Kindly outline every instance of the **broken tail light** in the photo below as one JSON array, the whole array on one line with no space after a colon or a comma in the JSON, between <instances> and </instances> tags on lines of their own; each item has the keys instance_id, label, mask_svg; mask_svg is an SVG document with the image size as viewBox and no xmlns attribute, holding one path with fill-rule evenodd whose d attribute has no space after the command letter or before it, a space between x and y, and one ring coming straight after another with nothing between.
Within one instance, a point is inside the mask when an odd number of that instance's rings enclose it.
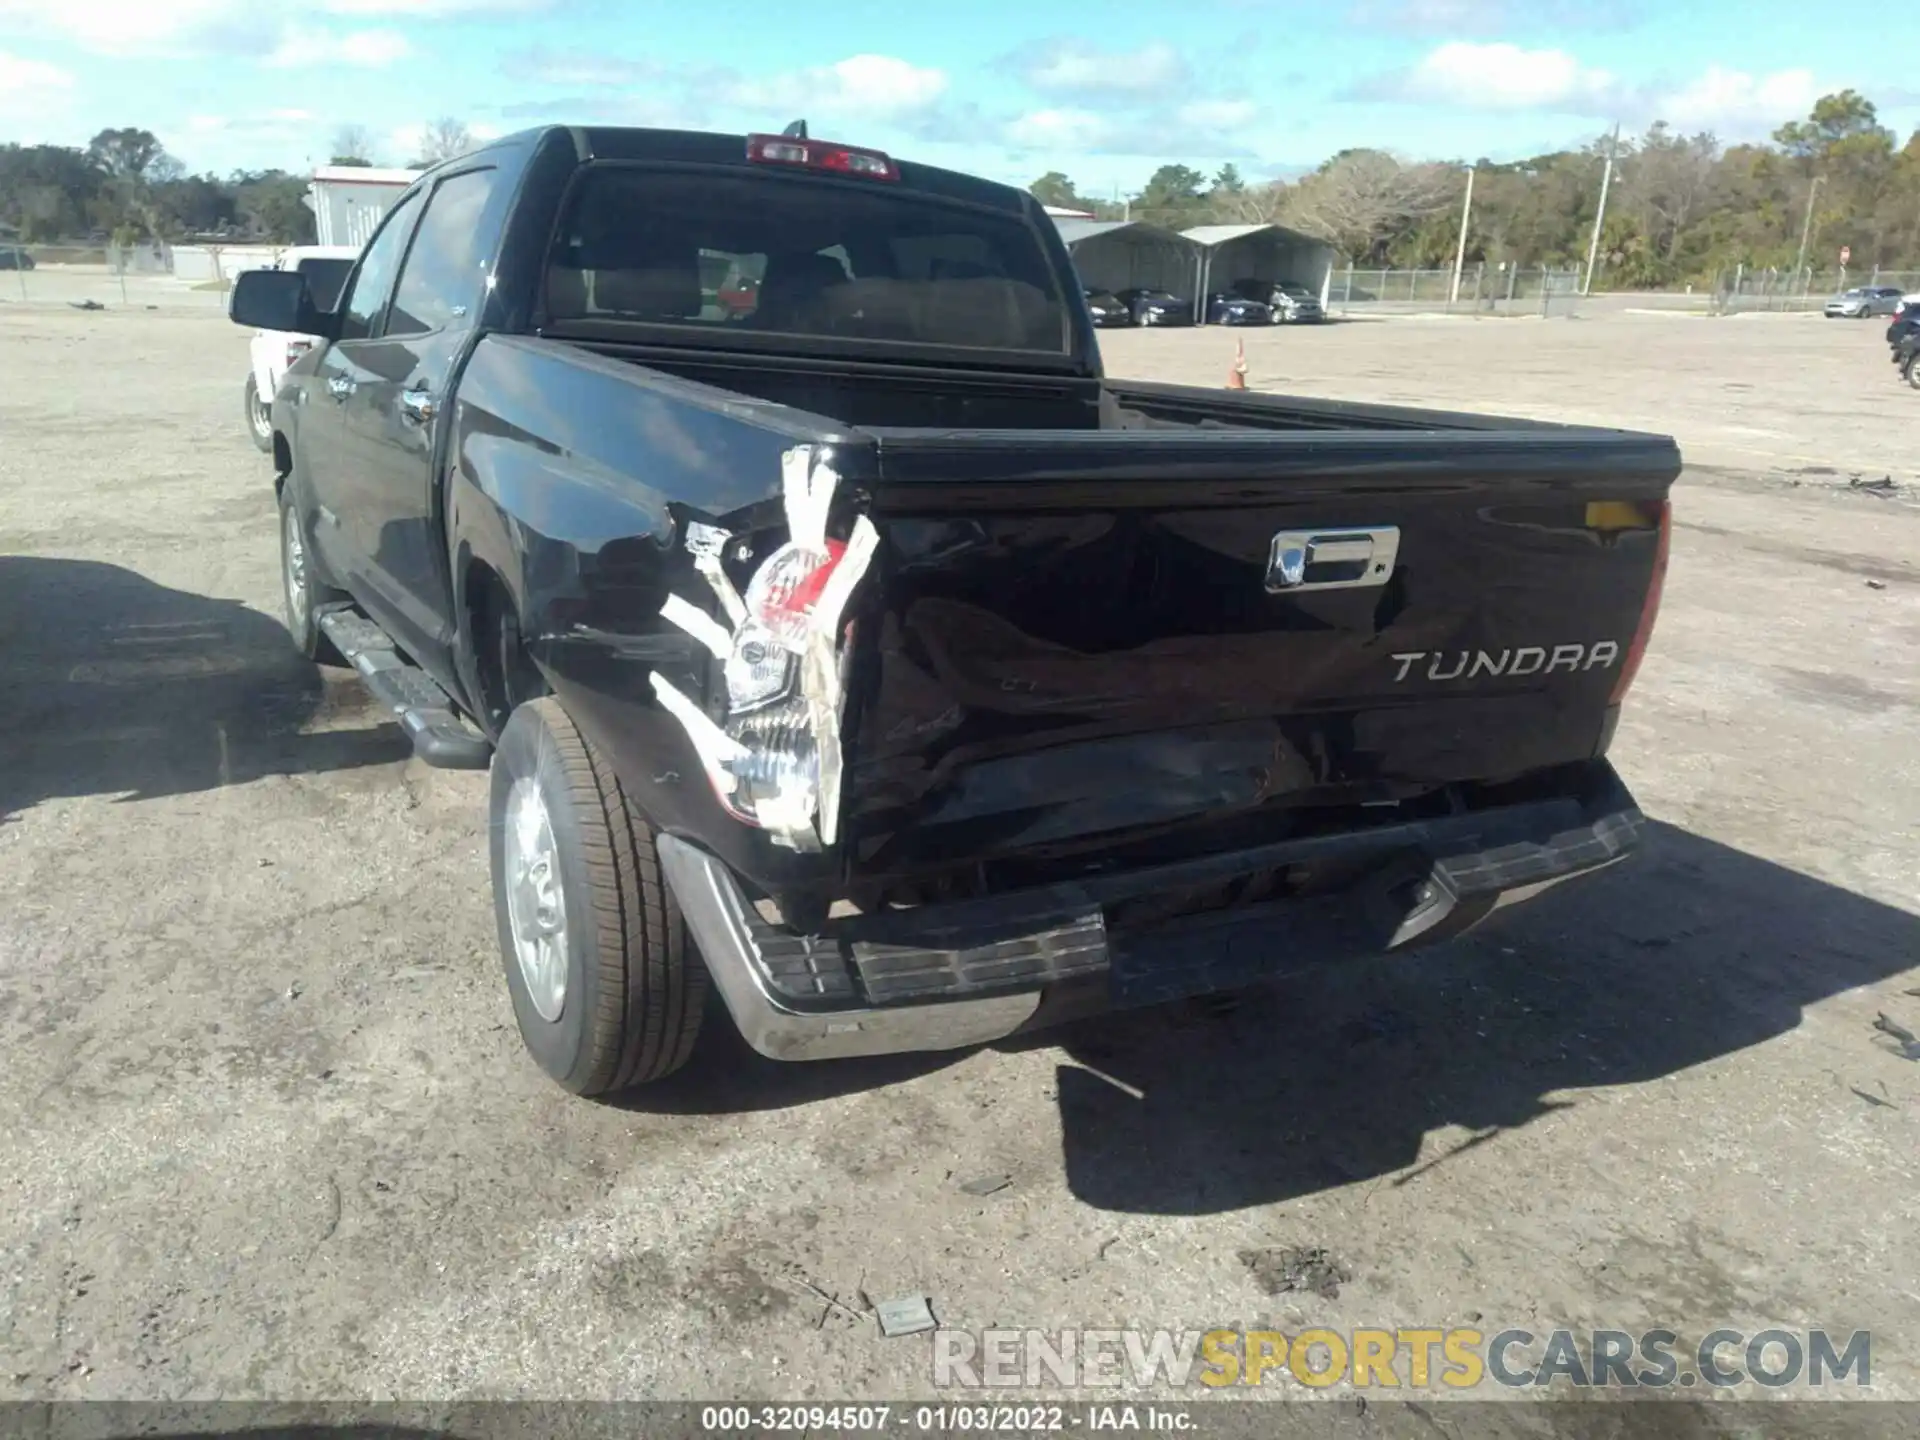
<instances>
[{"instance_id":1,"label":"broken tail light","mask_svg":"<svg viewBox=\"0 0 1920 1440\"><path fill-rule=\"evenodd\" d=\"M1638 623L1610 699L1610 704L1618 706L1634 683L1652 633L1660 609L1669 556L1671 527L1671 501L1659 501L1654 560Z\"/></svg>"},{"instance_id":2,"label":"broken tail light","mask_svg":"<svg viewBox=\"0 0 1920 1440\"><path fill-rule=\"evenodd\" d=\"M777 550L755 574L744 597L747 616L724 667L732 716L756 712L788 696L792 691L815 609L832 574L845 555L845 542L829 539L824 552L805 549L790 543Z\"/></svg>"},{"instance_id":3,"label":"broken tail light","mask_svg":"<svg viewBox=\"0 0 1920 1440\"><path fill-rule=\"evenodd\" d=\"M790 539L759 565L742 597L720 565L720 555L730 535L705 524L689 525L686 543L730 623L730 627L672 595L661 609L664 618L695 636L720 660L726 691L725 715L715 718L656 670L650 680L658 697L687 730L722 806L738 820L765 830L775 842L805 852L836 843L841 776L840 723L843 701L843 615L878 546L878 534L866 517L858 517L846 542L825 537L826 508L838 479L824 453L803 445L783 455Z\"/></svg>"},{"instance_id":4,"label":"broken tail light","mask_svg":"<svg viewBox=\"0 0 1920 1440\"><path fill-rule=\"evenodd\" d=\"M750 162L781 165L825 171L855 177L894 181L901 178L897 167L885 152L806 139L758 134L747 138L747 158Z\"/></svg>"},{"instance_id":5,"label":"broken tail light","mask_svg":"<svg viewBox=\"0 0 1920 1440\"><path fill-rule=\"evenodd\" d=\"M753 577L745 596L749 613L796 654L805 649L805 637L827 583L847 552L845 542L828 538L824 551L809 550L790 543L777 550Z\"/></svg>"}]
</instances>

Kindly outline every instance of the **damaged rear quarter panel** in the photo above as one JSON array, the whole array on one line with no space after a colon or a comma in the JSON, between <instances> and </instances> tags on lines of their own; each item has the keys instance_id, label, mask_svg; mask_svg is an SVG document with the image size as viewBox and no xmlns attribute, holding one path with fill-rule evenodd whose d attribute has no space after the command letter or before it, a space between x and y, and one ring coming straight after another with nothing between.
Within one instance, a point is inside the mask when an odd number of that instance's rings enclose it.
<instances>
[{"instance_id":1,"label":"damaged rear quarter panel","mask_svg":"<svg viewBox=\"0 0 1920 1440\"><path fill-rule=\"evenodd\" d=\"M840 465L858 470L868 454L833 421L751 400L556 342L492 337L479 346L459 385L449 510L453 573L463 585L475 561L492 569L505 583L534 663L654 825L703 844L745 877L770 891L817 886L830 878L831 856L796 854L723 810L683 726L658 702L651 679L654 671L720 721L726 712L719 663L704 645L660 614L671 595L725 621L684 540L689 523L713 526L748 540L758 561L786 539L782 456L798 445L832 445ZM468 634L468 606L462 603L462 654L467 666L485 639ZM843 484L836 512L851 501L857 487Z\"/></svg>"}]
</instances>

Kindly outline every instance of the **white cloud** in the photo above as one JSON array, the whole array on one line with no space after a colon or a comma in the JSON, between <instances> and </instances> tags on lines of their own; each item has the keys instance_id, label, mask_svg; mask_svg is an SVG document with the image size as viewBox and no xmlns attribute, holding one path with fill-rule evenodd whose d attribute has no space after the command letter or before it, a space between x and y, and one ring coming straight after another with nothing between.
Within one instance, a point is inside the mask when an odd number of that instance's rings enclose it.
<instances>
[{"instance_id":1,"label":"white cloud","mask_svg":"<svg viewBox=\"0 0 1920 1440\"><path fill-rule=\"evenodd\" d=\"M1624 30L1640 22L1642 7L1637 0L1356 0L1349 13L1349 22L1356 27L1454 36L1511 34L1526 31L1552 35L1572 30Z\"/></svg>"},{"instance_id":2,"label":"white cloud","mask_svg":"<svg viewBox=\"0 0 1920 1440\"><path fill-rule=\"evenodd\" d=\"M0 96L15 98L29 93L71 89L73 82L71 74L49 63L0 52Z\"/></svg>"},{"instance_id":3,"label":"white cloud","mask_svg":"<svg viewBox=\"0 0 1920 1440\"><path fill-rule=\"evenodd\" d=\"M1480 44L1455 40L1437 47L1410 69L1378 83L1383 91L1375 96L1485 110L1557 109L1582 114L1605 108L1619 92L1618 81L1607 71L1589 68L1562 50L1530 50L1505 42Z\"/></svg>"},{"instance_id":4,"label":"white cloud","mask_svg":"<svg viewBox=\"0 0 1920 1440\"><path fill-rule=\"evenodd\" d=\"M4 122L10 132L7 138L31 142L51 132L36 127L56 125L64 119L74 81L71 74L47 62L16 56L0 50L0 122Z\"/></svg>"},{"instance_id":5,"label":"white cloud","mask_svg":"<svg viewBox=\"0 0 1920 1440\"><path fill-rule=\"evenodd\" d=\"M204 136L243 132L256 136L266 133L284 137L293 134L301 128L318 124L320 118L312 112L302 109L276 109L258 113L236 116L196 114L187 118L184 128L191 135Z\"/></svg>"},{"instance_id":6,"label":"white cloud","mask_svg":"<svg viewBox=\"0 0 1920 1440\"><path fill-rule=\"evenodd\" d=\"M506 57L502 65L503 72L514 79L557 86L617 88L662 78L662 67L653 61L624 59L583 49L557 51L538 47Z\"/></svg>"},{"instance_id":7,"label":"white cloud","mask_svg":"<svg viewBox=\"0 0 1920 1440\"><path fill-rule=\"evenodd\" d=\"M280 5L250 0L88 0L67 5L54 0L0 0L0 31L59 36L95 53L121 56L193 57L211 55L278 56L287 50L287 41L302 32ZM356 17L402 17L436 19L545 9L550 0L318 0L307 13ZM358 65L385 63L372 57L393 48L387 30L350 31L333 37L333 55L343 63Z\"/></svg>"},{"instance_id":8,"label":"white cloud","mask_svg":"<svg viewBox=\"0 0 1920 1440\"><path fill-rule=\"evenodd\" d=\"M1255 102L1243 99L1219 99L1192 102L1182 106L1174 114L1181 126L1195 130L1232 132L1253 123L1262 114L1262 108Z\"/></svg>"},{"instance_id":9,"label":"white cloud","mask_svg":"<svg viewBox=\"0 0 1920 1440\"><path fill-rule=\"evenodd\" d=\"M1016 58L1015 66L1029 85L1042 93L1071 97L1150 96L1184 88L1191 79L1187 63L1172 46L1162 41L1153 41L1132 52L1104 50L1081 39L1061 39L1046 43L1034 53Z\"/></svg>"},{"instance_id":10,"label":"white cloud","mask_svg":"<svg viewBox=\"0 0 1920 1440\"><path fill-rule=\"evenodd\" d=\"M1124 155L1193 164L1251 157L1244 133L1263 120L1267 112L1258 103L1238 97L1187 103L1168 110L1125 113L1063 106L1032 111L1011 120L1001 129L1000 138L1016 151L1029 153L1049 164L1065 165L1090 154Z\"/></svg>"},{"instance_id":11,"label":"white cloud","mask_svg":"<svg viewBox=\"0 0 1920 1440\"><path fill-rule=\"evenodd\" d=\"M282 167L297 168L306 160L327 158L324 153L314 154L332 126L322 115L306 109L289 107L226 114L196 113L175 124L155 127L166 148L192 170L256 169Z\"/></svg>"},{"instance_id":12,"label":"white cloud","mask_svg":"<svg viewBox=\"0 0 1920 1440\"><path fill-rule=\"evenodd\" d=\"M383 68L410 55L412 47L404 35L392 30L366 30L341 33L318 31L290 31L275 50L262 62L271 68L301 68L326 65L362 68Z\"/></svg>"},{"instance_id":13,"label":"white cloud","mask_svg":"<svg viewBox=\"0 0 1920 1440\"><path fill-rule=\"evenodd\" d=\"M1762 137L1786 121L1806 114L1819 96L1840 86L1819 81L1809 69L1794 69L1758 75L1714 64L1689 81L1629 84L1611 72L1582 64L1575 56L1559 49L1527 49L1505 42L1483 44L1457 41L1440 45L1411 67L1362 82L1346 98L1445 106L1464 111L1539 111L1617 120L1634 127L1662 119L1680 131L1711 131L1724 140Z\"/></svg>"},{"instance_id":14,"label":"white cloud","mask_svg":"<svg viewBox=\"0 0 1920 1440\"><path fill-rule=\"evenodd\" d=\"M1799 69L1758 76L1714 65L1694 80L1653 100L1646 118L1663 119L1680 131L1710 130L1725 139L1768 134L1784 122L1809 114L1816 99L1834 87L1818 85L1811 70Z\"/></svg>"},{"instance_id":15,"label":"white cloud","mask_svg":"<svg viewBox=\"0 0 1920 1440\"><path fill-rule=\"evenodd\" d=\"M734 81L724 89L727 103L788 118L816 113L871 118L898 118L929 109L945 95L949 78L939 69L919 67L895 57L862 53L826 66L757 79Z\"/></svg>"},{"instance_id":16,"label":"white cloud","mask_svg":"<svg viewBox=\"0 0 1920 1440\"><path fill-rule=\"evenodd\" d=\"M1073 109L1046 109L1025 114L1010 122L1006 129L1007 142L1023 149L1067 154L1095 150L1105 145L1112 136L1113 126L1107 117L1089 111Z\"/></svg>"},{"instance_id":17,"label":"white cloud","mask_svg":"<svg viewBox=\"0 0 1920 1440\"><path fill-rule=\"evenodd\" d=\"M535 13L551 8L552 0L323 0L319 8L331 14L380 18L406 16L428 18Z\"/></svg>"},{"instance_id":18,"label":"white cloud","mask_svg":"<svg viewBox=\"0 0 1920 1440\"><path fill-rule=\"evenodd\" d=\"M102 0L95 4L45 4L38 0L0 0L0 20L24 33L57 33L88 49L111 54L133 54L169 48L186 38L227 28L246 17L248 9L232 0L173 0L169 3L143 3L139 0Z\"/></svg>"}]
</instances>

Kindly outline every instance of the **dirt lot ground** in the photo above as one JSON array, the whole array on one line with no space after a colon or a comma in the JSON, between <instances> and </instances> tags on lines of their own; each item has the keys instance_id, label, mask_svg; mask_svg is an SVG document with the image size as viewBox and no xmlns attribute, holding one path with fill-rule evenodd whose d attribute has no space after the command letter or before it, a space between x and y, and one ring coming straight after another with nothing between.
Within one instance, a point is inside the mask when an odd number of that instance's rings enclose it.
<instances>
[{"instance_id":1,"label":"dirt lot ground","mask_svg":"<svg viewBox=\"0 0 1920 1440\"><path fill-rule=\"evenodd\" d=\"M15 1398L928 1395L930 1337L887 1340L822 1299L926 1293L945 1326L1526 1326L1872 1330L1875 1393L1920 1398L1920 1047L1886 1028L1920 1031L1920 517L1910 459L1920 396L1898 388L1874 327L1778 320L1407 321L1256 333L1247 343L1254 385L1669 429L1689 448L1664 618L1614 753L1658 828L1656 857L1447 949L1272 989L1225 1018L1156 1011L969 1056L787 1069L754 1059L722 1033L674 1083L621 1107L567 1099L523 1058L498 972L483 850L483 777L420 769L346 676L301 664L279 628L270 478L240 430L244 337L202 308L92 312L0 305L0 1280L0 1394ZM1221 384L1233 340L1210 331L1113 338L1114 370ZM1264 1293L1241 1250L1324 1246L1352 1275L1336 1296ZM1848 487L1853 470L1898 481L1893 497ZM959 1187L986 1174L1011 1183L981 1199Z\"/></svg>"}]
</instances>

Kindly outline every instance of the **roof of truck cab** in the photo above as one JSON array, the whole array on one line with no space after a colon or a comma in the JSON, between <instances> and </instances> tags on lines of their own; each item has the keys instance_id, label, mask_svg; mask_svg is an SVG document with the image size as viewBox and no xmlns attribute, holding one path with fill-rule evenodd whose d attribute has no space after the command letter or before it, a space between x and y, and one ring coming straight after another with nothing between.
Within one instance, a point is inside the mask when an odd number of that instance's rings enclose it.
<instances>
[{"instance_id":1,"label":"roof of truck cab","mask_svg":"<svg viewBox=\"0 0 1920 1440\"><path fill-rule=\"evenodd\" d=\"M314 171L313 180L322 185L367 185L406 188L424 172L419 170L372 167L368 166L321 166Z\"/></svg>"},{"instance_id":2,"label":"roof of truck cab","mask_svg":"<svg viewBox=\"0 0 1920 1440\"><path fill-rule=\"evenodd\" d=\"M582 160L641 162L652 161L737 167L744 171L759 171L769 167L751 165L746 156L747 135L687 130L596 126L555 128L570 129ZM1017 214L1039 204L1020 188L921 163L885 151L899 169L903 179L912 189L961 202L994 207ZM854 148L876 149L870 142L844 134L810 136L813 143L839 144ZM511 143L522 137L510 136L498 143ZM771 127L764 133L778 134L777 128Z\"/></svg>"}]
</instances>

